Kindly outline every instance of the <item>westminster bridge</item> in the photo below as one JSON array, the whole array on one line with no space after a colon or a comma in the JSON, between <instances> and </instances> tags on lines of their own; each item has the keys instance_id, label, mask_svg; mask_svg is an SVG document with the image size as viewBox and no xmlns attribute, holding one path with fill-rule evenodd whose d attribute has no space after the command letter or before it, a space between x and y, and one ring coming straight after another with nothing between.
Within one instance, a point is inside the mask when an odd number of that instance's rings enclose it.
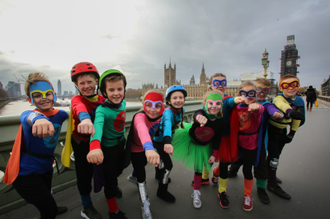
<instances>
[{"instance_id":1,"label":"westminster bridge","mask_svg":"<svg viewBox=\"0 0 330 219\"><path fill-rule=\"evenodd\" d=\"M222 209L219 204L216 185L202 185L201 190L203 205L201 209L193 209L192 200L190 196L193 191L191 184L193 177L193 172L185 169L180 164L175 162L171 175L172 181L169 186L169 191L176 196L176 202L172 205L157 198L156 193L158 184L154 177L154 168L149 163L146 167L148 190L153 217L158 219L173 218L263 218L271 219L286 218L328 218L330 214L330 209L327 204L330 196L330 177L329 173L330 159L330 146L329 142L330 136L329 126L330 122L330 107L329 98L324 98L325 102L320 99L320 106L311 112L306 112L306 122L297 132L292 142L286 146L280 160L278 175L283 181L282 188L292 196L292 200L284 200L268 192L271 202L268 206L259 201L255 185L252 192L254 200L254 209L250 212L244 212L242 208L244 188L244 178L240 170L237 178L229 179L227 191L231 205L229 209ZM81 218L80 214L81 208L80 197L76 185L74 166L73 160L69 169L59 163L59 176L55 167L52 188L55 200L59 206L67 206L69 210L56 218L63 219ZM30 204L26 204L11 186L0 183L0 219L23 218L39 218L39 214L36 208ZM119 208L125 213L128 219L142 218L137 188L125 179L133 171L130 165L118 179L119 185L123 191L123 197L117 200ZM9 156L20 123L18 114L17 116L0 117L0 174L4 172ZM108 218L108 213L106 201L103 192L91 194L94 205L104 218ZM184 121L191 121L194 111L202 106L200 101L186 101L185 106L186 111ZM59 162L65 138L67 125L67 121L63 124L58 144L55 151L55 155ZM126 131L130 126L132 116L141 108L138 106L127 108ZM0 175L1 182L4 175Z\"/></svg>"}]
</instances>

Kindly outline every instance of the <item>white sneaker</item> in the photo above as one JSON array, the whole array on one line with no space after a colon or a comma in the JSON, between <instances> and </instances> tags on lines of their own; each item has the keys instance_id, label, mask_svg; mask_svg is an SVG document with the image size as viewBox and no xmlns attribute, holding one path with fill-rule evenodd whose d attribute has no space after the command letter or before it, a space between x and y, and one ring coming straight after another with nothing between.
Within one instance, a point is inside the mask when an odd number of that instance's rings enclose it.
<instances>
[{"instance_id":1,"label":"white sneaker","mask_svg":"<svg viewBox=\"0 0 330 219\"><path fill-rule=\"evenodd\" d=\"M200 196L201 194L199 190L194 190L194 192L191 196L193 199L193 204L194 208L201 208L202 204L202 202L200 198Z\"/></svg>"},{"instance_id":2,"label":"white sneaker","mask_svg":"<svg viewBox=\"0 0 330 219\"><path fill-rule=\"evenodd\" d=\"M141 208L142 212L142 218L145 219L152 219L152 217L149 206L150 206L150 202L146 201L148 202L145 202Z\"/></svg>"},{"instance_id":3,"label":"white sneaker","mask_svg":"<svg viewBox=\"0 0 330 219\"><path fill-rule=\"evenodd\" d=\"M127 179L128 181L132 183L136 186L138 187L138 184L136 176L135 178L132 174L128 176Z\"/></svg>"}]
</instances>

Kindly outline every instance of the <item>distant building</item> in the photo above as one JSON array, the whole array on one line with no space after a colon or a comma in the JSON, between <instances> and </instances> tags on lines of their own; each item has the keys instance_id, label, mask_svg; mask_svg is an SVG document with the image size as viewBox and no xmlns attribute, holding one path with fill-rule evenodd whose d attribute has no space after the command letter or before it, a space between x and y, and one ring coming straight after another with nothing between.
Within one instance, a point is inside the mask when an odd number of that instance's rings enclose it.
<instances>
[{"instance_id":1,"label":"distant building","mask_svg":"<svg viewBox=\"0 0 330 219\"><path fill-rule=\"evenodd\" d=\"M328 79L324 79L323 83L321 85L321 95L324 96L330 96L330 75Z\"/></svg>"},{"instance_id":2,"label":"distant building","mask_svg":"<svg viewBox=\"0 0 330 219\"><path fill-rule=\"evenodd\" d=\"M295 36L293 35L289 35L291 36L287 36L287 45L284 46L284 50L281 51L281 73L280 71L281 76L288 75L286 74L298 75L296 74L300 72L296 70L298 66L299 68L299 64L297 64L297 60L301 57L299 56L298 55L298 50L296 49L295 40Z\"/></svg>"},{"instance_id":3,"label":"distant building","mask_svg":"<svg viewBox=\"0 0 330 219\"><path fill-rule=\"evenodd\" d=\"M204 64L203 64L200 76L200 83L196 85L194 75L190 80L189 85L182 85L187 91L187 99L202 99L204 95L209 89L209 79L206 75L205 71ZM259 72L257 73L246 73L242 74L240 79L238 79L231 81L227 81L227 87L225 93L231 96L238 96L238 88L243 81L249 80L254 81L258 78L263 78L263 72ZM166 90L170 84L170 86L177 84L181 84L176 80L176 64L175 67L171 69L171 62L168 69L164 68L164 78L169 80L165 80L164 87L159 88L165 94ZM272 83L271 94L277 94L277 83L276 85L273 78L274 74L273 72L268 72L266 78L270 79ZM142 84L142 97L149 89L155 89L155 84L151 83ZM158 89L158 84L156 85L156 89ZM170 78L173 80L170 82Z\"/></svg>"},{"instance_id":4,"label":"distant building","mask_svg":"<svg viewBox=\"0 0 330 219\"><path fill-rule=\"evenodd\" d=\"M195 85L195 81L194 74L190 80L189 86L190 85Z\"/></svg>"},{"instance_id":5,"label":"distant building","mask_svg":"<svg viewBox=\"0 0 330 219\"><path fill-rule=\"evenodd\" d=\"M68 94L68 91L64 91L63 96L68 96L69 92Z\"/></svg>"},{"instance_id":6,"label":"distant building","mask_svg":"<svg viewBox=\"0 0 330 219\"><path fill-rule=\"evenodd\" d=\"M57 82L57 94L58 96L62 96L62 91L61 82L59 79Z\"/></svg>"},{"instance_id":7,"label":"distant building","mask_svg":"<svg viewBox=\"0 0 330 219\"><path fill-rule=\"evenodd\" d=\"M8 81L8 83L5 88L5 90L7 90L11 95L12 96L21 96L21 88L20 84L13 81Z\"/></svg>"}]
</instances>

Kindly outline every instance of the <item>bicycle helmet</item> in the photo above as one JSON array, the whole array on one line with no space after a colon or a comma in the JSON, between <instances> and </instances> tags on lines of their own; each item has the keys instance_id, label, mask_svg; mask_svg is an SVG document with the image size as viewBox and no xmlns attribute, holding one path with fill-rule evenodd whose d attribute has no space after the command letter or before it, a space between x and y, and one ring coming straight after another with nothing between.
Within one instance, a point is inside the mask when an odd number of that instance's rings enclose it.
<instances>
[{"instance_id":1,"label":"bicycle helmet","mask_svg":"<svg viewBox=\"0 0 330 219\"><path fill-rule=\"evenodd\" d=\"M71 70L71 80L74 82L76 82L77 78L78 75L84 73L91 73L96 76L97 80L100 77L98 72L96 68L92 63L86 62L80 62L73 66Z\"/></svg>"},{"instance_id":2,"label":"bicycle helmet","mask_svg":"<svg viewBox=\"0 0 330 219\"><path fill-rule=\"evenodd\" d=\"M176 91L181 91L183 94L185 98L187 96L187 92L185 88L180 85L173 85L169 87L166 91L165 96L166 102L170 100L171 94Z\"/></svg>"},{"instance_id":3,"label":"bicycle helmet","mask_svg":"<svg viewBox=\"0 0 330 219\"><path fill-rule=\"evenodd\" d=\"M124 84L124 88L126 91L126 87L127 83L125 75L120 71L115 69L110 69L106 71L102 73L102 74L99 81L99 88L102 94L106 99L107 97L108 96L104 95L105 91L105 84L104 79L108 76L112 74L123 75L124 79L123 77Z\"/></svg>"}]
</instances>

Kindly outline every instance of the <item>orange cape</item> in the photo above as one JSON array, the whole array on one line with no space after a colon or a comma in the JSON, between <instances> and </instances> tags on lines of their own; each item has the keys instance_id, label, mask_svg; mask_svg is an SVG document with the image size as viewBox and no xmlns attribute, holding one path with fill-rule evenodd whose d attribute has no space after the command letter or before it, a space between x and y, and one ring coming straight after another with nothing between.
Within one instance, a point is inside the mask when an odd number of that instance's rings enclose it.
<instances>
[{"instance_id":1,"label":"orange cape","mask_svg":"<svg viewBox=\"0 0 330 219\"><path fill-rule=\"evenodd\" d=\"M21 147L22 143L23 131L22 124L21 124L18 131L12 150L11 155L8 161L5 172L3 183L7 183L5 184L10 185L15 181L19 173L20 161ZM53 116L59 112L59 109L55 109L51 111L44 111L34 110L32 111L37 111L43 114L47 117Z\"/></svg>"}]
</instances>

